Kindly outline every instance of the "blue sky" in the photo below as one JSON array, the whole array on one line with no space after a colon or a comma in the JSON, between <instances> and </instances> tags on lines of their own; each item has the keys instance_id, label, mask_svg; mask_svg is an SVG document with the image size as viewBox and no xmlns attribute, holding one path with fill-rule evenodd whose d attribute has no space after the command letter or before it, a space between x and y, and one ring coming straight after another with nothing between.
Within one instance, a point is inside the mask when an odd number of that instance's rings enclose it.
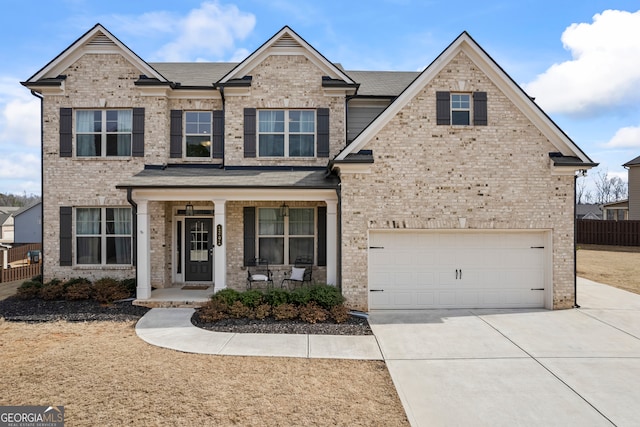
<instances>
[{"instance_id":1,"label":"blue sky","mask_svg":"<svg viewBox=\"0 0 640 427\"><path fill-rule=\"evenodd\" d=\"M253 51L284 26L288 25L330 60L353 70L421 70L465 30L526 90L576 143L603 169L626 180L626 172L622 164L640 155L640 3L636 0L567 0L443 1L439 0L335 1L274 0L270 1L113 0L100 2L91 0L60 0L46 2L12 1L4 3L0 24L0 193L40 194L40 150L39 101L18 83L27 79L98 22L102 24L137 54L147 61L238 61Z\"/></svg>"}]
</instances>

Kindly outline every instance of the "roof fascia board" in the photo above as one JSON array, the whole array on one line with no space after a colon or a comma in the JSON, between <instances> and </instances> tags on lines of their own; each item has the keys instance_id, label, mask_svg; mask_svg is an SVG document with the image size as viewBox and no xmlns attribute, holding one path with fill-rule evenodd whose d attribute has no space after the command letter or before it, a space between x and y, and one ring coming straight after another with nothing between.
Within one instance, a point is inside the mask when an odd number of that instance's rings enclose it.
<instances>
[{"instance_id":1,"label":"roof fascia board","mask_svg":"<svg viewBox=\"0 0 640 427\"><path fill-rule=\"evenodd\" d=\"M144 74L150 77L156 78L161 81L165 82L168 80L158 72L100 24L96 24L93 28L88 31L73 43L46 65L27 80L27 83L34 82L46 77L55 77L60 74L83 55L89 53L118 53L122 55ZM117 49L106 47L90 47L84 46L98 33L102 33L116 45Z\"/></svg>"},{"instance_id":2,"label":"roof fascia board","mask_svg":"<svg viewBox=\"0 0 640 427\"><path fill-rule=\"evenodd\" d=\"M216 198L227 200L240 201L271 201L275 200L286 201L318 201L337 200L337 193L335 188L314 189L308 188L297 188L293 189L277 188L168 188L138 188L132 187L132 198L137 201L143 200L152 201L172 201L209 200ZM117 188L130 188L126 187L117 186Z\"/></svg>"},{"instance_id":3,"label":"roof fascia board","mask_svg":"<svg viewBox=\"0 0 640 427\"><path fill-rule=\"evenodd\" d=\"M553 145L567 155L572 154L579 158L586 163L592 163L591 159L545 114L513 80L471 37L468 33L464 32L455 40L407 87L385 111L357 136L351 144L337 156L335 160L342 160L349 154L360 150L412 99L461 51L465 53L492 82L509 97L528 119L532 121Z\"/></svg>"},{"instance_id":4,"label":"roof fascia board","mask_svg":"<svg viewBox=\"0 0 640 427\"><path fill-rule=\"evenodd\" d=\"M231 79L238 78L249 75L251 71L270 55L303 55L324 72L332 77L341 79L350 84L356 83L346 74L332 63L288 26L285 26L256 50L224 76L218 83L225 83ZM284 34L292 37L301 47L275 47L273 46Z\"/></svg>"}]
</instances>

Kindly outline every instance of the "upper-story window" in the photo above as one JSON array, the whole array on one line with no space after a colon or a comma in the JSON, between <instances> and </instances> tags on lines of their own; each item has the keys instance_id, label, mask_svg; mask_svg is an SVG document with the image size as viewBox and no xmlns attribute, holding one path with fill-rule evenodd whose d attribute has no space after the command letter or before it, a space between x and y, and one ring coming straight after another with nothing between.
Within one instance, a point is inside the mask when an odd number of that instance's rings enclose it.
<instances>
[{"instance_id":1,"label":"upper-story window","mask_svg":"<svg viewBox=\"0 0 640 427\"><path fill-rule=\"evenodd\" d=\"M210 158L212 146L212 112L185 112L185 149L186 157L203 158Z\"/></svg>"},{"instance_id":2,"label":"upper-story window","mask_svg":"<svg viewBox=\"0 0 640 427\"><path fill-rule=\"evenodd\" d=\"M263 157L315 157L316 121L315 111L311 110L258 110L258 156Z\"/></svg>"},{"instance_id":3,"label":"upper-story window","mask_svg":"<svg viewBox=\"0 0 640 427\"><path fill-rule=\"evenodd\" d=\"M451 125L470 125L470 94L461 94L451 93Z\"/></svg>"},{"instance_id":4,"label":"upper-story window","mask_svg":"<svg viewBox=\"0 0 640 427\"><path fill-rule=\"evenodd\" d=\"M76 110L76 156L81 157L127 156L131 156L132 142L132 110Z\"/></svg>"}]
</instances>

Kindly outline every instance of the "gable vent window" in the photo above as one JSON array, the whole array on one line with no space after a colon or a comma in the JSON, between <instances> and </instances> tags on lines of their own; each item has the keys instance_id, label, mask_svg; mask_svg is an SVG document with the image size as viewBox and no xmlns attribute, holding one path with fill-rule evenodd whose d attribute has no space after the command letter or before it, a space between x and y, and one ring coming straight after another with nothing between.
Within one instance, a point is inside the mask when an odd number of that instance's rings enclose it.
<instances>
[{"instance_id":1,"label":"gable vent window","mask_svg":"<svg viewBox=\"0 0 640 427\"><path fill-rule=\"evenodd\" d=\"M436 121L437 125L451 125L466 126L470 125L479 126L487 126L487 92L460 93L440 92L436 92Z\"/></svg>"},{"instance_id":2,"label":"gable vent window","mask_svg":"<svg viewBox=\"0 0 640 427\"><path fill-rule=\"evenodd\" d=\"M451 94L451 125L470 125L470 94Z\"/></svg>"}]
</instances>

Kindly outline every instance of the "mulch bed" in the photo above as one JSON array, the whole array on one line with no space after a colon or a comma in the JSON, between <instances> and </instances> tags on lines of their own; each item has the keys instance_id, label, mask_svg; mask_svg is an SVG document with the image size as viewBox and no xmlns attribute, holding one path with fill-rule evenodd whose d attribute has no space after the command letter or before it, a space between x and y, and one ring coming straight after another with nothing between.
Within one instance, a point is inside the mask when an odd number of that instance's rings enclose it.
<instances>
[{"instance_id":1,"label":"mulch bed","mask_svg":"<svg viewBox=\"0 0 640 427\"><path fill-rule=\"evenodd\" d=\"M27 300L20 299L13 296L0 301L0 316L8 321L33 323L57 321L62 320L72 322L111 321L136 321L147 312L149 308L131 305L131 301L124 301L106 305L90 300L75 301L31 299ZM352 316L345 322L341 324L330 322L320 322L312 324L297 320L278 321L272 318L262 320L250 319L227 319L211 323L200 322L197 311L192 318L192 322L195 326L208 330L223 332L246 333L308 334L341 335L371 335L372 332L366 319L360 317Z\"/></svg>"},{"instance_id":2,"label":"mulch bed","mask_svg":"<svg viewBox=\"0 0 640 427\"><path fill-rule=\"evenodd\" d=\"M71 301L61 300L48 300L36 299L24 300L12 297L0 301L0 316L8 321L27 322L47 322L61 320L73 322L96 321L126 321L137 320L147 312L149 308L131 305L131 301L116 302L110 305L104 305L92 300Z\"/></svg>"},{"instance_id":3,"label":"mulch bed","mask_svg":"<svg viewBox=\"0 0 640 427\"><path fill-rule=\"evenodd\" d=\"M352 316L344 323L338 324L331 322L320 322L313 324L298 320L277 320L273 318L267 318L263 320L241 318L237 319L232 318L210 323L200 322L197 311L192 318L192 324L198 327L209 330L221 332L250 333L306 334L335 335L372 335L372 332L366 319L360 317Z\"/></svg>"}]
</instances>

